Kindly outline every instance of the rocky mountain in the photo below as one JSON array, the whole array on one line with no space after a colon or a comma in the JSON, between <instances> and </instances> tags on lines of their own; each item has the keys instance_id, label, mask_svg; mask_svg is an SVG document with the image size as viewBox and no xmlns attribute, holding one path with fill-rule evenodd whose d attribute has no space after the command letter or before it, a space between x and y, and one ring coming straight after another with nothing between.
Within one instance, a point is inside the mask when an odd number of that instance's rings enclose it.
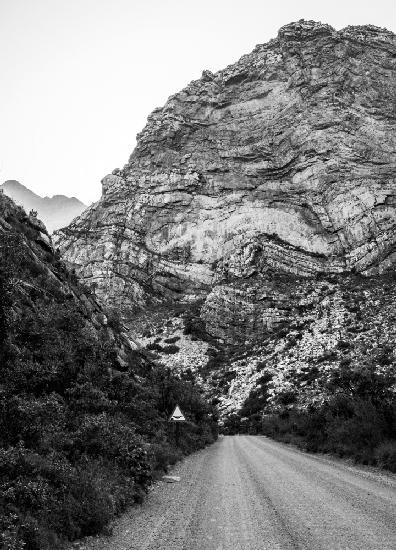
<instances>
[{"instance_id":1,"label":"rocky mountain","mask_svg":"<svg viewBox=\"0 0 396 550\"><path fill-rule=\"evenodd\" d=\"M45 224L50 234L57 229L67 226L71 221L82 213L86 207L81 201L74 197L67 197L63 195L55 195L51 197L42 197L36 194L20 183L15 180L6 180L0 187L2 191L19 205L23 206L27 212L33 210L37 212L38 216Z\"/></svg>"},{"instance_id":2,"label":"rocky mountain","mask_svg":"<svg viewBox=\"0 0 396 550\"><path fill-rule=\"evenodd\" d=\"M281 28L277 37L216 74L208 71L151 113L128 163L104 178L102 198L54 237L64 257L86 283L93 284L100 299L117 307L130 322L130 331L174 369L194 371L219 405L224 417L244 409L266 380L261 409L278 406L274 394L283 394L294 383L289 371L294 369L300 382L297 398L284 399L284 406L298 403L303 408L325 400L324 381L313 391L320 372L336 372L347 351L340 342L351 340L350 327L366 333L365 346L371 341L370 330L376 330L376 349L395 339L391 321L381 318L378 303L394 304L394 283L387 273L393 273L396 260L396 35L371 25L350 27L337 31L328 25L301 20ZM347 364L358 364L364 353L360 338L356 347ZM371 305L363 318L358 310L366 298ZM389 327L381 333L382 321ZM351 304L353 295L359 305Z\"/></svg>"}]
</instances>

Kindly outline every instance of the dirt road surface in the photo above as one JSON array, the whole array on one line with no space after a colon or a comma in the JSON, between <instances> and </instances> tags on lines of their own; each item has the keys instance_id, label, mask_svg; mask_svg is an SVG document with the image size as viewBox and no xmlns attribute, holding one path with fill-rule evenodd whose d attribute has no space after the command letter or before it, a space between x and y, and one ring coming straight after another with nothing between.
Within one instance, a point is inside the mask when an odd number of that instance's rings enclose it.
<instances>
[{"instance_id":1,"label":"dirt road surface","mask_svg":"<svg viewBox=\"0 0 396 550\"><path fill-rule=\"evenodd\" d=\"M82 547L88 550L267 550L309 549L316 550L396 550L396 476L363 468L352 467L343 462L305 453L261 436L232 436L221 438L216 444L189 457L173 469L172 474L181 477L181 482L171 484L159 482L142 506L136 507L119 520L111 537L101 537Z\"/></svg>"}]
</instances>

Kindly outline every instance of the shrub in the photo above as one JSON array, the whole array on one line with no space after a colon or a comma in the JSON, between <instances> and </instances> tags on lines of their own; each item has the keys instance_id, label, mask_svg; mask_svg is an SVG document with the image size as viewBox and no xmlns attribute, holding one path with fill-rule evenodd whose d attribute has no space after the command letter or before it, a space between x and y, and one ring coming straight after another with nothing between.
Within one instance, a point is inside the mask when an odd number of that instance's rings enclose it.
<instances>
[{"instance_id":1,"label":"shrub","mask_svg":"<svg viewBox=\"0 0 396 550\"><path fill-rule=\"evenodd\" d=\"M164 342L168 344L173 344L179 340L180 340L180 338L179 336L176 336L172 337L164 339Z\"/></svg>"},{"instance_id":2,"label":"shrub","mask_svg":"<svg viewBox=\"0 0 396 550\"><path fill-rule=\"evenodd\" d=\"M167 345L169 346L164 346L162 349L162 353L169 354L174 354L179 352L180 350L180 348L178 346L174 345Z\"/></svg>"},{"instance_id":3,"label":"shrub","mask_svg":"<svg viewBox=\"0 0 396 550\"><path fill-rule=\"evenodd\" d=\"M164 349L163 348L159 343L154 342L152 343L147 344L146 349L152 351L156 351L160 352Z\"/></svg>"},{"instance_id":4,"label":"shrub","mask_svg":"<svg viewBox=\"0 0 396 550\"><path fill-rule=\"evenodd\" d=\"M96 415L87 415L81 419L77 431L71 435L70 451L82 455L84 454L95 457L103 457L114 461L117 465L126 470L131 478L135 479L137 483L143 487L147 486L150 480L150 472L147 460L147 451L143 440L136 432L134 428L118 419L103 413Z\"/></svg>"},{"instance_id":5,"label":"shrub","mask_svg":"<svg viewBox=\"0 0 396 550\"><path fill-rule=\"evenodd\" d=\"M386 441L379 445L376 449L374 455L379 465L386 469L390 470L392 472L396 473L396 441Z\"/></svg>"},{"instance_id":6,"label":"shrub","mask_svg":"<svg viewBox=\"0 0 396 550\"><path fill-rule=\"evenodd\" d=\"M281 412L262 415L261 433L286 442L293 442L311 452L323 451L351 457L364 464L377 464L392 471L396 471L396 440L385 440L390 435L395 433L393 427L396 416L393 408L384 408L372 401L341 394L337 394L322 405L316 408L312 407L306 411L300 411L296 409L285 409Z\"/></svg>"},{"instance_id":7,"label":"shrub","mask_svg":"<svg viewBox=\"0 0 396 550\"><path fill-rule=\"evenodd\" d=\"M149 454L151 462L152 468L154 472L167 471L169 466L174 464L182 458L183 454L181 450L176 448L165 442L160 443L153 443L150 447L150 452Z\"/></svg>"},{"instance_id":8,"label":"shrub","mask_svg":"<svg viewBox=\"0 0 396 550\"><path fill-rule=\"evenodd\" d=\"M362 449L371 449L380 443L383 423L383 418L381 414L373 405L370 401L354 400L346 398L346 407L344 413L340 412L339 404L334 405L334 401L329 403L328 407L326 433L330 450L337 452L338 448L346 449L350 449L350 454L356 455Z\"/></svg>"},{"instance_id":9,"label":"shrub","mask_svg":"<svg viewBox=\"0 0 396 550\"><path fill-rule=\"evenodd\" d=\"M296 390L292 389L285 389L285 390L279 393L278 396L278 400L280 404L285 405L290 405L296 402L297 400L297 395Z\"/></svg>"},{"instance_id":10,"label":"shrub","mask_svg":"<svg viewBox=\"0 0 396 550\"><path fill-rule=\"evenodd\" d=\"M107 320L108 326L117 332L121 332L123 329L123 325L120 313L115 309L114 308L107 311Z\"/></svg>"}]
</instances>

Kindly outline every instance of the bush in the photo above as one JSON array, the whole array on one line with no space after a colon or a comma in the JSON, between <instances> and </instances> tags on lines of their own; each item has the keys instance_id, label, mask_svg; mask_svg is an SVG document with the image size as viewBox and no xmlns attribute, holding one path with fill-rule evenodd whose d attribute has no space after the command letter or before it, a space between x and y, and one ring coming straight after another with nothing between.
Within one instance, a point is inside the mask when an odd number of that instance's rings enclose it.
<instances>
[{"instance_id":1,"label":"bush","mask_svg":"<svg viewBox=\"0 0 396 550\"><path fill-rule=\"evenodd\" d=\"M70 435L70 452L79 455L85 455L105 458L115 462L119 466L127 471L129 476L143 487L147 486L151 478L147 458L147 451L146 446L141 436L137 435L134 428L103 412L97 415L87 415L81 419L77 431Z\"/></svg>"},{"instance_id":2,"label":"bush","mask_svg":"<svg viewBox=\"0 0 396 550\"><path fill-rule=\"evenodd\" d=\"M116 310L115 309L111 309L107 311L107 322L109 327L118 332L122 332L123 328L123 325L120 313Z\"/></svg>"},{"instance_id":3,"label":"bush","mask_svg":"<svg viewBox=\"0 0 396 550\"><path fill-rule=\"evenodd\" d=\"M343 454L348 454L359 458L359 453L369 450L370 452L380 443L382 436L382 428L384 424L384 420L381 414L373 405L370 401L353 400L346 400L347 409L345 414L340 414L338 403L330 402L328 406L327 421L326 425L327 443L329 450L337 453L340 449Z\"/></svg>"},{"instance_id":4,"label":"bush","mask_svg":"<svg viewBox=\"0 0 396 550\"><path fill-rule=\"evenodd\" d=\"M180 350L180 348L178 346L174 345L167 345L169 346L164 346L162 349L162 353L169 354L174 354L179 352Z\"/></svg>"},{"instance_id":5,"label":"bush","mask_svg":"<svg viewBox=\"0 0 396 550\"><path fill-rule=\"evenodd\" d=\"M396 416L394 409L379 407L369 400L365 400L339 394L334 396L327 402L316 408L312 408L308 411L300 411L292 409L275 414L266 414L262 416L261 433L285 442L292 442L311 452L321 451L354 458L358 462L365 464L376 464L392 471L396 471L396 440L385 440L390 434L395 435L392 431Z\"/></svg>"},{"instance_id":6,"label":"bush","mask_svg":"<svg viewBox=\"0 0 396 550\"><path fill-rule=\"evenodd\" d=\"M152 343L147 344L146 349L152 351L156 351L160 352L164 349L163 348L159 343L154 342Z\"/></svg>"},{"instance_id":7,"label":"bush","mask_svg":"<svg viewBox=\"0 0 396 550\"><path fill-rule=\"evenodd\" d=\"M174 464L182 458L183 454L181 450L176 448L165 442L160 443L153 443L150 447L150 457L152 468L154 472L167 472L169 466Z\"/></svg>"},{"instance_id":8,"label":"bush","mask_svg":"<svg viewBox=\"0 0 396 550\"><path fill-rule=\"evenodd\" d=\"M396 441L386 441L377 447L375 451L374 455L379 465L386 469L390 470L391 472L396 473Z\"/></svg>"},{"instance_id":9,"label":"bush","mask_svg":"<svg viewBox=\"0 0 396 550\"><path fill-rule=\"evenodd\" d=\"M173 344L179 340L180 340L180 337L178 336L174 336L176 337L165 338L164 341L165 343L169 344Z\"/></svg>"}]
</instances>

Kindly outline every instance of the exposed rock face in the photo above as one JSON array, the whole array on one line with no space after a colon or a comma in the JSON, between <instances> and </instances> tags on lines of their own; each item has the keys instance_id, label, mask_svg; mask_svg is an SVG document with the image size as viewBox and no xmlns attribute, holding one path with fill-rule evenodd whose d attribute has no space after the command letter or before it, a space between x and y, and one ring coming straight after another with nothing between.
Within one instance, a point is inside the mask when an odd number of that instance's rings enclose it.
<instances>
[{"instance_id":1,"label":"exposed rock face","mask_svg":"<svg viewBox=\"0 0 396 550\"><path fill-rule=\"evenodd\" d=\"M65 258L74 265L84 280L96 283L100 297L126 310L149 303L207 298L201 312L212 334L227 340L228 316L255 331L275 326L288 315L281 308L291 297L274 283L272 274L278 272L310 277L318 273L340 273L354 270L367 275L379 273L394 265L396 256L396 37L391 32L371 26L349 27L340 31L318 23L302 21L281 28L277 38L257 47L234 64L215 74L205 70L201 78L170 98L164 107L153 111L144 130L139 134L137 146L125 167L103 178L103 197L65 229L58 232L55 238Z\"/></svg>"}]
</instances>

